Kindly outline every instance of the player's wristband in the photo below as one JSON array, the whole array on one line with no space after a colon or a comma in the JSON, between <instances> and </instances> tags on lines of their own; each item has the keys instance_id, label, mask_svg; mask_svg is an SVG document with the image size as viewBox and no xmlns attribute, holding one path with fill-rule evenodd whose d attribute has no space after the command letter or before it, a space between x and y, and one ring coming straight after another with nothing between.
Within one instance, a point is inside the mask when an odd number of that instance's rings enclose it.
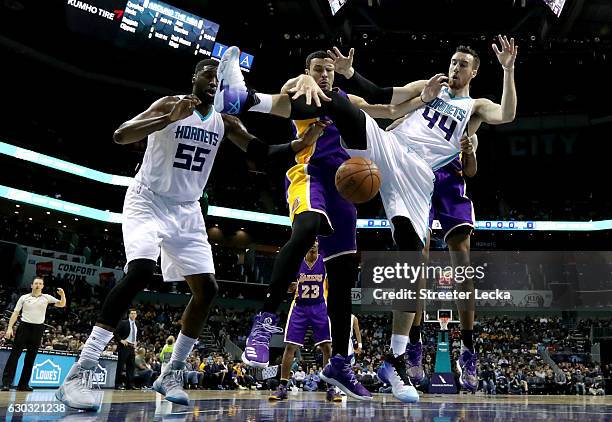
<instances>
[{"instance_id":1,"label":"player's wristband","mask_svg":"<svg viewBox=\"0 0 612 422\"><path fill-rule=\"evenodd\" d=\"M358 343L358 348L360 349L364 348L363 347L362 343Z\"/></svg>"},{"instance_id":2,"label":"player's wristband","mask_svg":"<svg viewBox=\"0 0 612 422\"><path fill-rule=\"evenodd\" d=\"M421 92L420 97L419 97L422 103L426 104L430 103L426 101L423 99L423 92Z\"/></svg>"},{"instance_id":3,"label":"player's wristband","mask_svg":"<svg viewBox=\"0 0 612 422\"><path fill-rule=\"evenodd\" d=\"M501 67L505 70L503 71L512 71L514 70L514 66L509 67L505 67L503 66Z\"/></svg>"}]
</instances>

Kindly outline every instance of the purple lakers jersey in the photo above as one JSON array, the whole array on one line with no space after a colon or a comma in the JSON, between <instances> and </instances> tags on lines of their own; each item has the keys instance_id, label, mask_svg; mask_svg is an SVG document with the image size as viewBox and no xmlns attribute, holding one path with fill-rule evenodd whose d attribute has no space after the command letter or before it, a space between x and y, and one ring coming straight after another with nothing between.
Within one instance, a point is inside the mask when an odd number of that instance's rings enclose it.
<instances>
[{"instance_id":1,"label":"purple lakers jersey","mask_svg":"<svg viewBox=\"0 0 612 422\"><path fill-rule=\"evenodd\" d=\"M302 305L307 304L315 304L325 302L327 297L327 280L324 262L320 254L314 263L311 268L305 260L301 264L297 277L297 287L295 292L294 301L298 304Z\"/></svg>"},{"instance_id":2,"label":"purple lakers jersey","mask_svg":"<svg viewBox=\"0 0 612 422\"><path fill-rule=\"evenodd\" d=\"M342 145L340 133L335 125L331 124L326 128L321 136L313 145L302 150L296 154L296 164L305 164L316 167L319 171L335 175L338 168L342 163L350 158L349 155ZM306 120L293 121L296 138L301 136L311 123L320 119L308 119ZM348 98L346 93L338 89L339 94ZM324 116L323 120L332 120Z\"/></svg>"}]
</instances>

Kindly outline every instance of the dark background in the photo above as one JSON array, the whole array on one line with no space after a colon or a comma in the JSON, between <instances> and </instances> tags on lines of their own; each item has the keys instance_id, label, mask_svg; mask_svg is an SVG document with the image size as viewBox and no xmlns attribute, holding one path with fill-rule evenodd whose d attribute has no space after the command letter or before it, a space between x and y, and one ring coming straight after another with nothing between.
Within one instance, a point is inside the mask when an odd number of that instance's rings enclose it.
<instances>
[{"instance_id":1,"label":"dark background","mask_svg":"<svg viewBox=\"0 0 612 422\"><path fill-rule=\"evenodd\" d=\"M479 175L467 183L479 219L593 220L612 218L608 159L611 155L612 93L609 81L612 70L612 5L608 0L568 1L559 19L540 1L452 1L350 0L336 17L332 17L326 1L196 1L174 0L167 3L220 24L217 42L237 46L255 56L252 72L246 75L249 83L260 91L277 91L288 78L302 72L304 58L311 51L337 45L344 50L356 47L355 68L379 84L402 84L448 70L449 58L458 44L468 44L480 51L482 64L471 90L471 96L501 99L502 73L490 46L498 33L516 37L519 48L516 78L518 97L517 119L511 124L495 127L483 126L479 133ZM0 52L2 59L0 140L111 173L133 176L144 151L144 143L123 147L112 143L112 132L121 122L139 113L161 95L189 92L192 71L197 59L188 54L138 43L118 47L109 25L95 25L67 19L66 1L4 0L0 1ZM254 170L230 142L223 143L208 190L212 204L286 215L282 177L289 165ZM124 188L103 185L0 155L1 184L117 212L121 210ZM250 131L270 143L286 142L291 134L287 121L255 113L243 117ZM359 208L360 217L384 217L381 202L378 198ZM89 1L111 9L124 2L113 0Z\"/></svg>"}]
</instances>

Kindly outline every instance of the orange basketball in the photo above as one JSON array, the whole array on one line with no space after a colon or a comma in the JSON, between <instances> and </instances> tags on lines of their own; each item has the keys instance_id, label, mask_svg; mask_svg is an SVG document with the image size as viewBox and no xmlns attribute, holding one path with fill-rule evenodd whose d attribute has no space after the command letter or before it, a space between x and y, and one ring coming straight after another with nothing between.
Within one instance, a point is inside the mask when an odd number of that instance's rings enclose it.
<instances>
[{"instance_id":1,"label":"orange basketball","mask_svg":"<svg viewBox=\"0 0 612 422\"><path fill-rule=\"evenodd\" d=\"M379 170L375 163L368 159L361 157L355 157L346 161L338 168L335 178L335 182L338 192L347 200L354 203L363 203L369 201L378 193L381 182L381 178Z\"/></svg>"}]
</instances>

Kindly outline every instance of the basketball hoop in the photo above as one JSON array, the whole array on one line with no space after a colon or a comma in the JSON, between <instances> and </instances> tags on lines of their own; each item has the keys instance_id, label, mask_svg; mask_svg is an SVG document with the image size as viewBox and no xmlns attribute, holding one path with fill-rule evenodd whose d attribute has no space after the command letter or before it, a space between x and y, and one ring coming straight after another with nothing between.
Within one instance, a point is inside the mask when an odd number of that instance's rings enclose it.
<instances>
[{"instance_id":1,"label":"basketball hoop","mask_svg":"<svg viewBox=\"0 0 612 422\"><path fill-rule=\"evenodd\" d=\"M441 316L438 319L439 324L442 331L446 331L449 329L447 329L450 318L449 317Z\"/></svg>"}]
</instances>

